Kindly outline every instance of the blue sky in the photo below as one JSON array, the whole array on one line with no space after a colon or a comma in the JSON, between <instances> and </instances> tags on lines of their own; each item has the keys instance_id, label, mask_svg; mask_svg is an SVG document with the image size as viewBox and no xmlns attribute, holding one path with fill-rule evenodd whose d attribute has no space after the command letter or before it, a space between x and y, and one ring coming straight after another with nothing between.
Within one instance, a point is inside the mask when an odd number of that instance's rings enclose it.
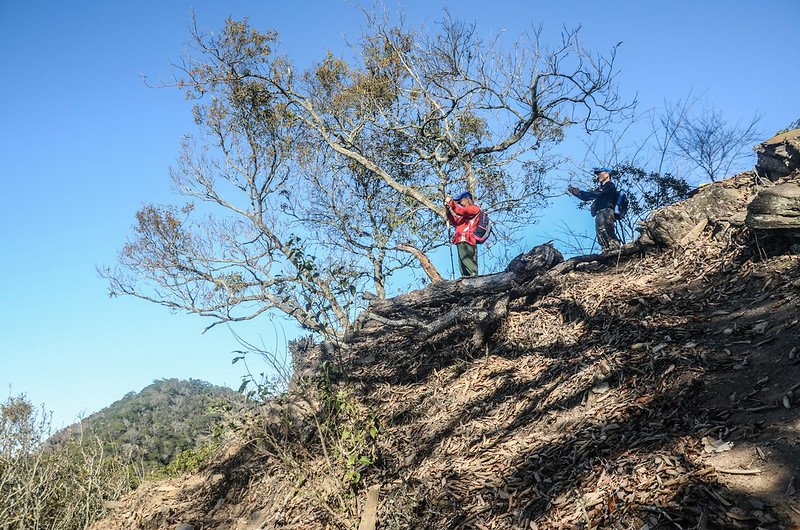
<instances>
[{"instance_id":1,"label":"blue sky","mask_svg":"<svg viewBox=\"0 0 800 530\"><path fill-rule=\"evenodd\" d=\"M218 30L227 16L248 17L255 27L279 30L283 47L302 67L330 50L342 50L345 35L356 40L363 17L350 1L234 1L45 2L0 0L0 55L2 118L0 122L0 178L3 202L0 212L0 397L22 393L53 412L56 426L72 422L80 412L89 414L160 377L195 378L238 387L241 367L230 362L236 343L224 326L202 334L207 320L171 313L163 308L129 298L108 299L105 282L96 275L95 266L110 265L130 232L136 210L146 202L177 202L169 187L168 169L177 156L180 136L192 130L191 107L176 90L146 88L140 73L154 80L169 77L169 63L179 59L194 9L201 27ZM411 23L435 23L445 5L456 18L477 22L478 32L487 36L503 29L512 36L542 22L547 35L556 35L562 26L582 25L582 39L590 50L605 51L621 40L619 86L627 97L637 95L643 109L686 96L691 90L735 120L763 112L760 128L767 136L800 117L800 68L795 56L800 47L800 4L795 0L757 2L486 1L445 3L436 0L399 2ZM296 332L279 322L260 321L238 328L251 339L260 335L269 346ZM562 197L548 212L548 217L587 227L587 214L574 210L574 202ZM525 239L532 244L550 238L555 222L534 226Z\"/></svg>"}]
</instances>

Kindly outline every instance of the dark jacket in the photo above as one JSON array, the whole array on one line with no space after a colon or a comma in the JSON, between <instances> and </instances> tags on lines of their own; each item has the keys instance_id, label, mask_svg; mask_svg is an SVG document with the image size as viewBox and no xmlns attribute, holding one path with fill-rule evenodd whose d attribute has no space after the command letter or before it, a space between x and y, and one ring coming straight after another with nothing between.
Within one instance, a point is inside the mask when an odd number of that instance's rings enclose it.
<instances>
[{"instance_id":1,"label":"dark jacket","mask_svg":"<svg viewBox=\"0 0 800 530\"><path fill-rule=\"evenodd\" d=\"M575 194L580 200L585 201L593 200L590 211L592 216L595 216L597 212L607 208L615 209L617 197L617 190L615 184L610 180L591 191L580 191Z\"/></svg>"}]
</instances>

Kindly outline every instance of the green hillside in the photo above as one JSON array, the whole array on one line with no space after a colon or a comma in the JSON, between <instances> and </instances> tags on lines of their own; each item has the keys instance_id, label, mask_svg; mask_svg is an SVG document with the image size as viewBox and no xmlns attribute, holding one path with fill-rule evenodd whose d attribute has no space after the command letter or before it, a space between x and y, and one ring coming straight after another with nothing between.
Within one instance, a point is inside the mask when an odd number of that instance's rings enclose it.
<instances>
[{"instance_id":1,"label":"green hillside","mask_svg":"<svg viewBox=\"0 0 800 530\"><path fill-rule=\"evenodd\" d=\"M113 444L125 455L130 455L134 461L141 462L146 470L151 471L168 464L184 451L196 448L209 440L214 425L220 418L219 410L226 403L241 402L241 396L229 388L221 387L199 380L162 379L156 381L137 393L131 392L109 406L60 432L55 437L56 441L88 435L96 436L106 443Z\"/></svg>"}]
</instances>

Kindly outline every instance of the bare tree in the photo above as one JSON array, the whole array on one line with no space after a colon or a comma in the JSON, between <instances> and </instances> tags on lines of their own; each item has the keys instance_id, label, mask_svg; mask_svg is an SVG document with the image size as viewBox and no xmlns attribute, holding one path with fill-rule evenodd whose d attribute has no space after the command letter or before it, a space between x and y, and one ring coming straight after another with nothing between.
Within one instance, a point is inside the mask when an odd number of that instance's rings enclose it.
<instances>
[{"instance_id":1,"label":"bare tree","mask_svg":"<svg viewBox=\"0 0 800 530\"><path fill-rule=\"evenodd\" d=\"M735 164L750 154L752 145L757 142L760 136L756 128L761 116L755 115L751 120L744 122L740 121L732 124L725 119L721 111L712 106L695 117L686 117L678 124L674 138L675 152L692 162L701 172L704 178L714 181L728 176Z\"/></svg>"},{"instance_id":2,"label":"bare tree","mask_svg":"<svg viewBox=\"0 0 800 530\"><path fill-rule=\"evenodd\" d=\"M425 254L445 243L444 197L462 188L470 190L509 234L535 219L536 207L546 197L547 147L559 142L571 125L597 131L628 109L615 93L614 49L608 57L589 54L578 42L578 31L565 31L556 47L548 50L538 29L507 49L499 38L484 42L476 36L474 26L458 23L446 16L437 31L412 31L368 15L368 29L346 59L330 54L302 73L277 51L277 33L256 31L245 21L228 21L219 35L193 30L191 50L180 67L176 84L196 101L195 118L202 134L187 139L173 176L178 190L192 201L182 208L150 205L139 211L133 237L120 254L117 267L103 270L114 294L126 294L213 319L212 324L249 319L276 309L330 340L340 338L347 331L362 292L369 289L384 298L390 276L400 270L422 270L433 282L441 275Z\"/></svg>"},{"instance_id":3,"label":"bare tree","mask_svg":"<svg viewBox=\"0 0 800 530\"><path fill-rule=\"evenodd\" d=\"M707 179L713 181L729 175L738 161L747 156L749 149L759 138L756 129L760 117L756 114L750 122L730 124L725 120L721 112L713 107L695 112L701 99L689 93L686 97L673 102L665 101L661 109L649 110L612 129L590 135L586 144L586 156L575 173L591 175L590 167L608 166L618 189L625 190L629 203L628 215L615 225L623 240L635 237L638 223L656 209L683 200L688 197L694 185ZM589 248L591 240L567 227L559 238L571 251L581 252ZM700 179L691 172L696 168L702 172ZM593 186L587 177L582 184L587 187Z\"/></svg>"}]
</instances>

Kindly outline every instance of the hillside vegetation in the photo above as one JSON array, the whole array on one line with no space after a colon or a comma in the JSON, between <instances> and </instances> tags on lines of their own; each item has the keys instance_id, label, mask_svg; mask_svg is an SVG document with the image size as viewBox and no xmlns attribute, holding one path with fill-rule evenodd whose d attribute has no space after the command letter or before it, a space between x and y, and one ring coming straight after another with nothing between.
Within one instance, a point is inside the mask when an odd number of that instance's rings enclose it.
<instances>
[{"instance_id":1,"label":"hillside vegetation","mask_svg":"<svg viewBox=\"0 0 800 530\"><path fill-rule=\"evenodd\" d=\"M220 415L212 410L222 410L221 404L239 402L242 398L233 391L196 380L184 381L171 379L157 381L137 394L132 392L114 404L51 437L50 416L44 411L39 411L23 396L11 397L0 405L0 527L4 530L35 530L44 529L75 530L85 528L126 493L148 478L176 475L204 464L220 445L212 435L212 429Z\"/></svg>"},{"instance_id":2,"label":"hillside vegetation","mask_svg":"<svg viewBox=\"0 0 800 530\"><path fill-rule=\"evenodd\" d=\"M180 453L196 447L209 440L214 425L221 417L219 412L226 402L241 402L241 396L229 388L220 387L198 380L161 379L154 382L137 393L130 392L121 399L67 429L55 438L60 439L82 435L96 436L117 447L133 461L141 464L148 471L152 471L171 462Z\"/></svg>"},{"instance_id":3,"label":"hillside vegetation","mask_svg":"<svg viewBox=\"0 0 800 530\"><path fill-rule=\"evenodd\" d=\"M387 301L375 301L357 321L362 327L343 346L295 344L298 364L290 391L241 418L237 436L214 461L196 473L140 486L92 530L227 529L335 529L740 528L786 529L800 524L796 482L800 467L797 365L800 361L800 260L790 233L753 230L744 224L747 206L759 191L778 187L750 172L700 188L689 200L654 212L640 240L618 253L563 259L550 244L535 248L498 275L446 282Z\"/></svg>"}]
</instances>

